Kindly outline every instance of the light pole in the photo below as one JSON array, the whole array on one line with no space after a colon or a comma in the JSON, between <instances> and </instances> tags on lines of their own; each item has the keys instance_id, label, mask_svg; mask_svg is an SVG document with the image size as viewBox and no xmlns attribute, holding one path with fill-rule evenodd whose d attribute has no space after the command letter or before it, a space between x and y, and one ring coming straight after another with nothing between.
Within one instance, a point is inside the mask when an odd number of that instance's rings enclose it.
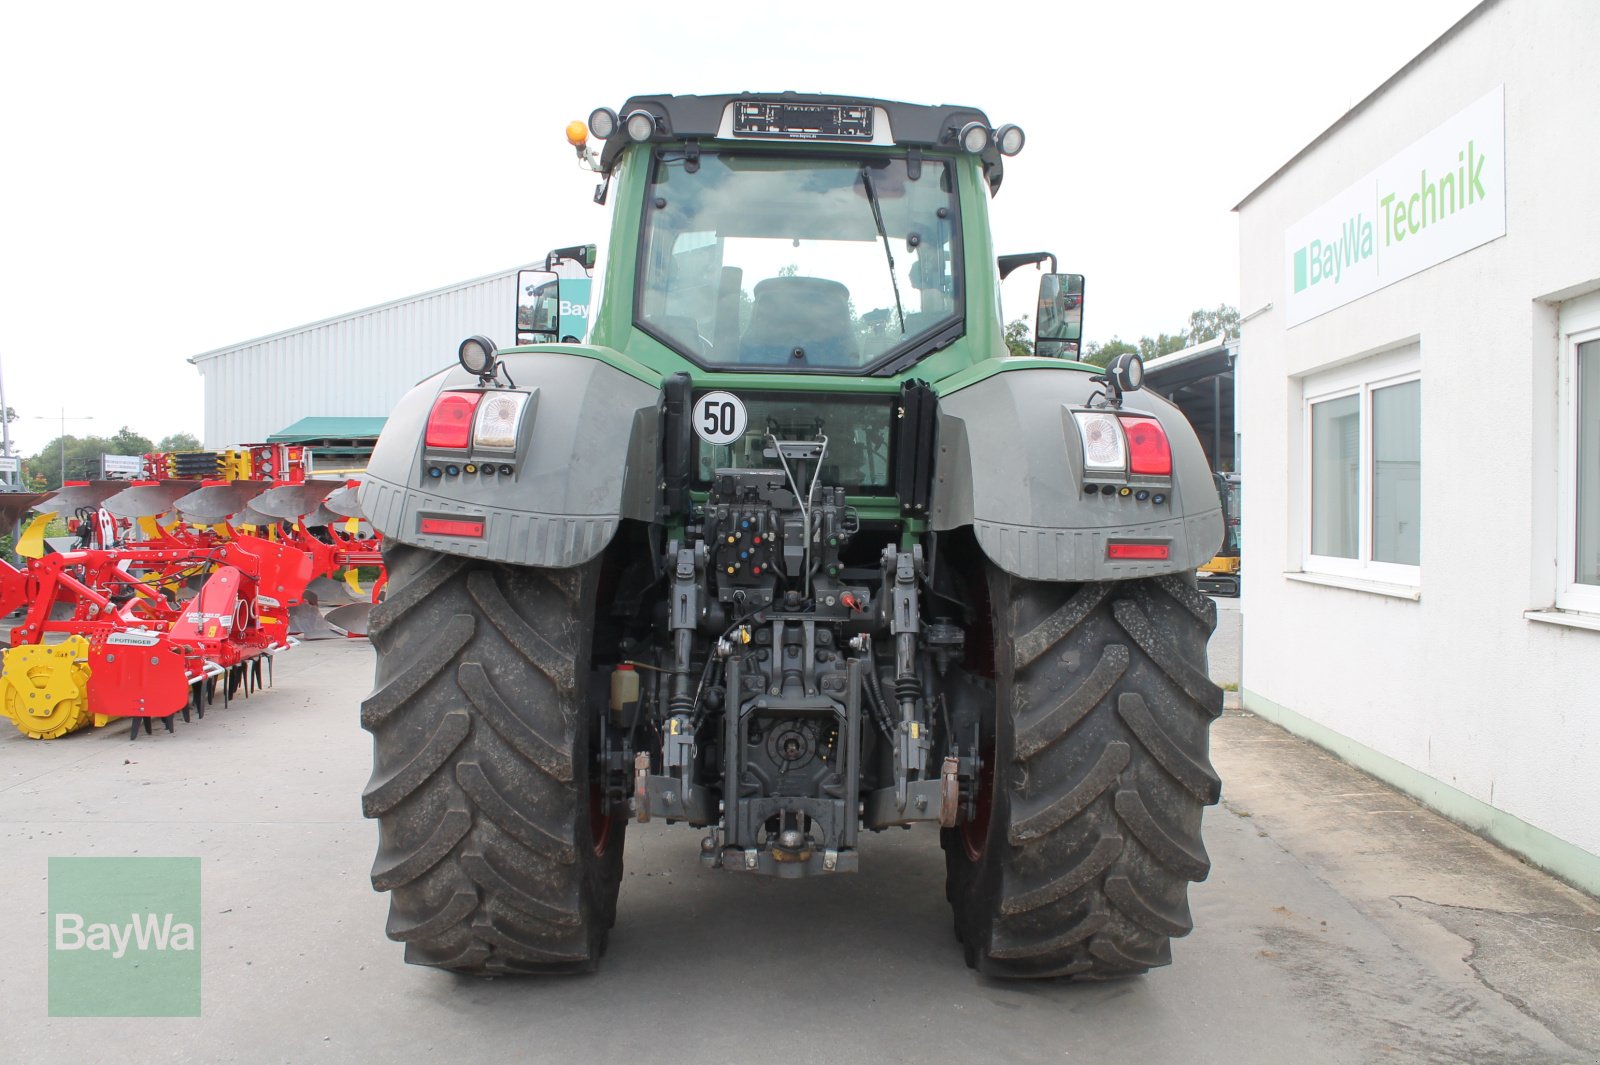
<instances>
[{"instance_id":1,"label":"light pole","mask_svg":"<svg viewBox=\"0 0 1600 1065\"><path fill-rule=\"evenodd\" d=\"M65 423L68 418L63 407L60 412L59 419L52 419L47 416L30 416L37 420L59 420L61 430L58 442L60 457L60 480L58 487L65 486L65 450L66 444ZM93 416L74 416L71 420L93 420Z\"/></svg>"}]
</instances>

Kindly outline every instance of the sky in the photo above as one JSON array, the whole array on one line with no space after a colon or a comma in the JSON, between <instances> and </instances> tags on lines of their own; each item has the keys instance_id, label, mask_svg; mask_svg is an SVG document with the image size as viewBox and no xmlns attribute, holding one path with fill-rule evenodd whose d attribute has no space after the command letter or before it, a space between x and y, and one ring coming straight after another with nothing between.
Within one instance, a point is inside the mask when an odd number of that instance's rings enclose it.
<instances>
[{"instance_id":1,"label":"sky","mask_svg":"<svg viewBox=\"0 0 1600 1065\"><path fill-rule=\"evenodd\" d=\"M1474 6L1472 0L1349 0L1337 5L1268 0L1150 3L1013 2L657 4L377 3L147 3L6 4L0 10L0 370L16 453L32 455L61 433L111 435L124 424L152 438L202 430L203 385L191 355L536 260L553 247L604 240L602 211L589 203L596 177L580 168L562 132L569 121L638 94L804 90L980 107L995 124L1019 123L1029 136L990 208L999 251L1053 250L1062 270L1087 274L1086 340L1180 331L1193 309L1238 301L1237 221L1232 206ZM1005 289L1007 318L1032 310L1014 279Z\"/></svg>"}]
</instances>

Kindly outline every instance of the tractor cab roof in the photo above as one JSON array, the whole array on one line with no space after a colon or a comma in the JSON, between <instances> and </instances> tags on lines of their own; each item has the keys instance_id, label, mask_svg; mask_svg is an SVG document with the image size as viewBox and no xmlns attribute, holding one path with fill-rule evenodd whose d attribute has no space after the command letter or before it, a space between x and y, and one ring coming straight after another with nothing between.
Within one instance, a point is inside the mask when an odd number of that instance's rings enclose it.
<instances>
[{"instance_id":1,"label":"tractor cab roof","mask_svg":"<svg viewBox=\"0 0 1600 1065\"><path fill-rule=\"evenodd\" d=\"M631 97L617 113L616 131L606 140L600 156L602 170L610 174L626 148L637 141L626 131L629 117L643 110L655 120L648 142L684 142L717 139L773 144L852 144L960 151L963 131L976 124L989 133L979 156L992 194L1000 185L1004 166L997 138L985 113L976 108L952 105L922 105L869 98L784 92L717 95L644 95Z\"/></svg>"}]
</instances>

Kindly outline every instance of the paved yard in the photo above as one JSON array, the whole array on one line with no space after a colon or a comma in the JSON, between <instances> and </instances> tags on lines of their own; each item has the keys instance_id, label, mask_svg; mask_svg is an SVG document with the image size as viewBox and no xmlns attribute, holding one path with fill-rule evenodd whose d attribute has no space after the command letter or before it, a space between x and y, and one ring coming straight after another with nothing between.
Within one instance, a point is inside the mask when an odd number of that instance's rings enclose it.
<instances>
[{"instance_id":1,"label":"paved yard","mask_svg":"<svg viewBox=\"0 0 1600 1065\"><path fill-rule=\"evenodd\" d=\"M1136 980L1096 985L996 983L977 978L963 966L942 892L943 862L932 831L898 832L865 840L860 875L779 883L700 869L694 830L650 825L630 831L618 926L603 970L593 977L478 981L402 965L400 946L384 939L385 902L366 883L376 832L358 813L370 755L354 711L370 680L370 649L355 641L304 645L279 660L277 687L177 731L128 742L121 727L40 744L0 731L0 892L11 908L0 934L0 1063L628 1061L1214 1062L1220 1065L1403 1062L1585 1063L1600 1060L1600 903L1548 878L1268 724L1232 713L1212 733L1226 797L1205 824L1214 873L1191 893L1197 931L1175 945L1175 965ZM53 855L200 855L203 869L203 1016L198 1019L46 1019L46 860Z\"/></svg>"}]
</instances>

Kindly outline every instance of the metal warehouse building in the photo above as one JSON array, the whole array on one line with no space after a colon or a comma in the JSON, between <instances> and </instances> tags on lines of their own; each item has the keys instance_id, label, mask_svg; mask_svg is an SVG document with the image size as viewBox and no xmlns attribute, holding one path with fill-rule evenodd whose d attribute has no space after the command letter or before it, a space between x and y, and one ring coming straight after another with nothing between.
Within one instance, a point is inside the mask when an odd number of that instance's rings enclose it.
<instances>
[{"instance_id":1,"label":"metal warehouse building","mask_svg":"<svg viewBox=\"0 0 1600 1065\"><path fill-rule=\"evenodd\" d=\"M1589 65L1600 45L1600 6L1589 0L1491 0L1479 6L1239 203L1243 324L1238 420L1250 468L1243 515L1249 565L1244 585L1243 706L1304 735L1593 893L1600 887L1600 361L1600 84Z\"/></svg>"},{"instance_id":2,"label":"metal warehouse building","mask_svg":"<svg viewBox=\"0 0 1600 1065\"><path fill-rule=\"evenodd\" d=\"M479 333L506 347L515 340L517 271L523 266L196 355L190 359L204 378L204 447L213 448L265 441L305 418L383 419L412 384L452 363L461 339ZM345 429L333 428L334 436L344 436L358 426L351 422Z\"/></svg>"}]
</instances>

